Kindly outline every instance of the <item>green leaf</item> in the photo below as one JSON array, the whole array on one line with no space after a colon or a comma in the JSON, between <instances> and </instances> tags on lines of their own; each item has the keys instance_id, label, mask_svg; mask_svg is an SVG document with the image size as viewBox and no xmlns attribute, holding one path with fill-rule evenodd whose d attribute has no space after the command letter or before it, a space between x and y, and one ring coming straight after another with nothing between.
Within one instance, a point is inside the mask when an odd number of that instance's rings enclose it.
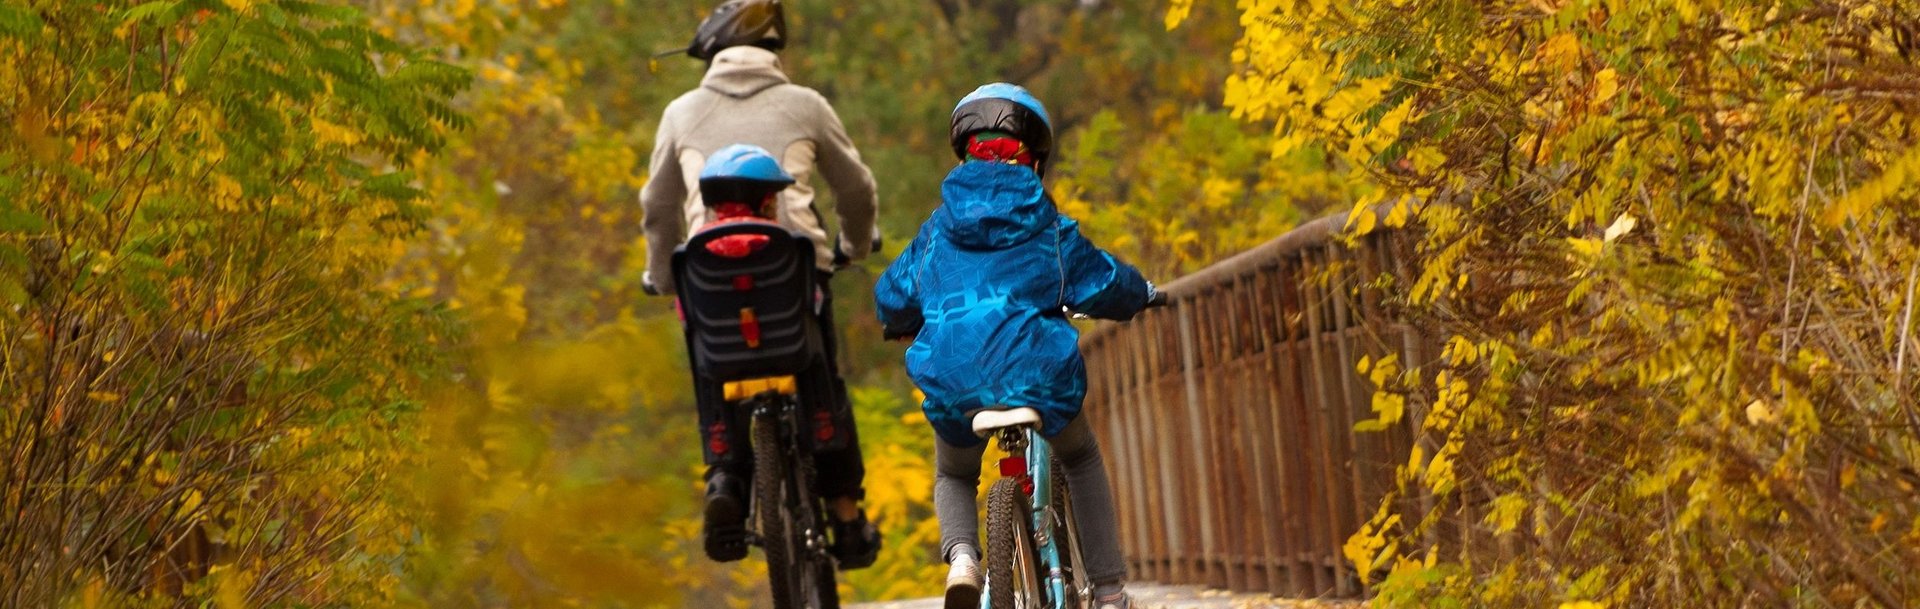
<instances>
[{"instance_id":1,"label":"green leaf","mask_svg":"<svg viewBox=\"0 0 1920 609\"><path fill-rule=\"evenodd\" d=\"M121 22L126 23L133 23L152 20L155 25L164 26L170 25L179 19L181 13L176 10L181 2L177 0L159 0L135 6L124 11L121 16Z\"/></svg>"},{"instance_id":2,"label":"green leaf","mask_svg":"<svg viewBox=\"0 0 1920 609\"><path fill-rule=\"evenodd\" d=\"M0 36L23 38L31 37L39 32L44 25L38 14L25 7L9 3L0 4Z\"/></svg>"},{"instance_id":3,"label":"green leaf","mask_svg":"<svg viewBox=\"0 0 1920 609\"><path fill-rule=\"evenodd\" d=\"M46 230L48 225L44 218L29 210L9 206L0 207L0 233L34 233Z\"/></svg>"}]
</instances>

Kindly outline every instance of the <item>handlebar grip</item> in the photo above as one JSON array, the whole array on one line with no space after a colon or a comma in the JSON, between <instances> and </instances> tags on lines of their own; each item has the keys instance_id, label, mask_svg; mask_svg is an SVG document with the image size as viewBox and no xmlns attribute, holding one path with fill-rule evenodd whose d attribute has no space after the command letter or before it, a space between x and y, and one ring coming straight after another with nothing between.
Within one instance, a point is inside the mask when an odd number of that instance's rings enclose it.
<instances>
[{"instance_id":1,"label":"handlebar grip","mask_svg":"<svg viewBox=\"0 0 1920 609\"><path fill-rule=\"evenodd\" d=\"M1149 299L1146 308L1156 308L1165 307L1170 305L1170 300L1166 292L1160 291L1156 291Z\"/></svg>"}]
</instances>

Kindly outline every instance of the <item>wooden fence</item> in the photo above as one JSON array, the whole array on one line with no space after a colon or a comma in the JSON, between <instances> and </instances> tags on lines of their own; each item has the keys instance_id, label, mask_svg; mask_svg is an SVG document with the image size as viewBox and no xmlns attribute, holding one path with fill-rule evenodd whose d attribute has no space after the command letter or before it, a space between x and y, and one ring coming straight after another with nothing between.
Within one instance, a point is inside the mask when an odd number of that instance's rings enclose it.
<instances>
[{"instance_id":1,"label":"wooden fence","mask_svg":"<svg viewBox=\"0 0 1920 609\"><path fill-rule=\"evenodd\" d=\"M1082 339L1091 382L1086 410L1104 443L1134 578L1294 596L1358 596L1363 592L1340 547L1373 513L1394 482L1395 466L1406 463L1422 412L1412 399L1403 422L1384 432L1353 432L1356 422L1373 418L1371 384L1355 370L1360 358L1395 353L1409 367L1438 355L1436 345L1383 308L1377 287L1385 275L1406 280L1416 268L1403 259L1411 234L1382 228L1349 247L1340 239L1344 215L1311 222L1270 242L1165 286L1175 306L1150 311L1128 324L1105 324Z\"/></svg>"}]
</instances>

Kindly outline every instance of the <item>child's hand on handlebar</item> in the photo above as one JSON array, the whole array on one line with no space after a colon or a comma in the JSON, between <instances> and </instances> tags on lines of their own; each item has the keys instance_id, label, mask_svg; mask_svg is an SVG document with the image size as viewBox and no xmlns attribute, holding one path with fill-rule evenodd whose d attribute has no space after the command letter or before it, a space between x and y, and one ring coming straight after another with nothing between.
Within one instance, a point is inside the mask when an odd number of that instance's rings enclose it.
<instances>
[{"instance_id":1,"label":"child's hand on handlebar","mask_svg":"<svg viewBox=\"0 0 1920 609\"><path fill-rule=\"evenodd\" d=\"M1148 282L1148 299L1144 308L1154 308L1168 306L1170 303L1169 298L1166 292L1162 291L1155 284Z\"/></svg>"}]
</instances>

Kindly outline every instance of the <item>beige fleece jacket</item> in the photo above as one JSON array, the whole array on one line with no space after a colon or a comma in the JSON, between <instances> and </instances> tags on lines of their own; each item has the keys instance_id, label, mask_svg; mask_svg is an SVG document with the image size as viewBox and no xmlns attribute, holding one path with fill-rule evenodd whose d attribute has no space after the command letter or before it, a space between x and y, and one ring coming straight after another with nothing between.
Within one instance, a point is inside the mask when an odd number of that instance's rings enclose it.
<instances>
[{"instance_id":1,"label":"beige fleece jacket","mask_svg":"<svg viewBox=\"0 0 1920 609\"><path fill-rule=\"evenodd\" d=\"M877 199L874 180L829 103L815 90L791 83L780 68L778 55L765 49L741 45L718 53L700 86L671 102L664 112L655 140L647 182L640 195L648 244L648 279L667 294L674 291L670 268L672 252L690 233L713 219L699 195L698 176L709 155L736 142L756 145L773 153L797 182L780 195L779 223L809 236L815 242L818 267L831 271L832 252L827 229L815 205L815 191L810 179L817 170L833 191L842 251L856 261L868 254L876 232Z\"/></svg>"}]
</instances>

